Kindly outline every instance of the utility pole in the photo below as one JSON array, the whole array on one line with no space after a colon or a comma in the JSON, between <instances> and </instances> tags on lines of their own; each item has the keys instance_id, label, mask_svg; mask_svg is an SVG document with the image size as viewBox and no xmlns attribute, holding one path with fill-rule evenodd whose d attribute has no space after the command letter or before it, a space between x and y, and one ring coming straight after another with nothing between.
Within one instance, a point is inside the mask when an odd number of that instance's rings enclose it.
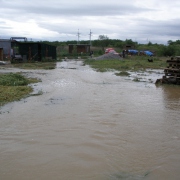
<instances>
[{"instance_id":1,"label":"utility pole","mask_svg":"<svg viewBox=\"0 0 180 180\"><path fill-rule=\"evenodd\" d=\"M78 34L77 32L78 39L77 44L79 44L79 40L80 36L79 29L78 30Z\"/></svg>"},{"instance_id":2,"label":"utility pole","mask_svg":"<svg viewBox=\"0 0 180 180\"><path fill-rule=\"evenodd\" d=\"M91 39L92 33L90 28L90 35L89 33L90 41L90 47L91 45Z\"/></svg>"}]
</instances>

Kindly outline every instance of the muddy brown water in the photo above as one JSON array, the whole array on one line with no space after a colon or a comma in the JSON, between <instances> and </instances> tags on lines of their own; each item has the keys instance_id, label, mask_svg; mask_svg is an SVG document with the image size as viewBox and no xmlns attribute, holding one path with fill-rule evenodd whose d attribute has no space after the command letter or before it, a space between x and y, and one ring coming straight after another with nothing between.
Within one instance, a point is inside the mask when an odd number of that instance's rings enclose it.
<instances>
[{"instance_id":1,"label":"muddy brown water","mask_svg":"<svg viewBox=\"0 0 180 180\"><path fill-rule=\"evenodd\" d=\"M21 71L28 76L41 78L42 82L33 85L34 89L34 93L43 92L41 96L32 96L17 102L10 103L0 108L0 179L5 180L30 180L34 179L41 180L114 180L122 179L137 180L145 179L150 180L178 180L180 169L180 87L176 86L155 86L154 81L158 78L162 76L162 71L143 74L139 73L142 78L142 82L135 82L131 80L138 74L128 77L121 77L115 76L113 72L99 73L87 66L81 66L81 61L65 61L57 64L56 70L24 70L14 69L13 72ZM12 69L0 69L5 72L12 71Z\"/></svg>"}]
</instances>

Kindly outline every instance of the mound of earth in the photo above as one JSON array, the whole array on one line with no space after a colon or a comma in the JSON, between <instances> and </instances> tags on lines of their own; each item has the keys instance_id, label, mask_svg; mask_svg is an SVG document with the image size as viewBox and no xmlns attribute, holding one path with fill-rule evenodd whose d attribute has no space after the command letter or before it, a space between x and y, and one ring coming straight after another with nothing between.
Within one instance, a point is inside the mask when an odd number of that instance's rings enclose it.
<instances>
[{"instance_id":1,"label":"mound of earth","mask_svg":"<svg viewBox=\"0 0 180 180\"><path fill-rule=\"evenodd\" d=\"M98 57L94 58L96 60L103 60L116 59L121 60L122 58L122 56L121 58L119 54L107 53L108 54L104 54Z\"/></svg>"}]
</instances>

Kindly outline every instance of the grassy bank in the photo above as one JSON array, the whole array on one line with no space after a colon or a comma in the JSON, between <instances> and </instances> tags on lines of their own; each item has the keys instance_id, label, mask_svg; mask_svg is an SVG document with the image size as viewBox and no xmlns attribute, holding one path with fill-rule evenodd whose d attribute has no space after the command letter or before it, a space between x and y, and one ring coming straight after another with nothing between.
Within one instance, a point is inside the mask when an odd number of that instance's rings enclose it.
<instances>
[{"instance_id":1,"label":"grassy bank","mask_svg":"<svg viewBox=\"0 0 180 180\"><path fill-rule=\"evenodd\" d=\"M114 69L114 70L123 71L134 71L150 69L162 69L166 67L167 65L166 61L168 59L166 58L153 58L153 62L148 62L148 57L136 56L130 56L132 57L128 57L121 60L98 60L88 59L83 62L88 65L100 72L103 72L108 71Z\"/></svg>"},{"instance_id":2,"label":"grassy bank","mask_svg":"<svg viewBox=\"0 0 180 180\"><path fill-rule=\"evenodd\" d=\"M39 80L35 79L28 79L21 75L22 74L16 73L10 73L6 74L0 74L0 106L1 106L9 102L15 101L25 97L33 91L33 89L27 84L39 82Z\"/></svg>"},{"instance_id":3,"label":"grassy bank","mask_svg":"<svg viewBox=\"0 0 180 180\"><path fill-rule=\"evenodd\" d=\"M44 69L46 70L51 69L55 69L56 67L56 62L33 62L31 63L15 63L7 65L5 66L8 67L12 67L24 69Z\"/></svg>"}]
</instances>

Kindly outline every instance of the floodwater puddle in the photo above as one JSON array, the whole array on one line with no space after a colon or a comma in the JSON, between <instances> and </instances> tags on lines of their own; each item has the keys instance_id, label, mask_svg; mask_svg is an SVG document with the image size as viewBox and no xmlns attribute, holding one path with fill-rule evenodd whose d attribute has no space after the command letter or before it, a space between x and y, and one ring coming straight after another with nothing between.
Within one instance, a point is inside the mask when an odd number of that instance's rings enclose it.
<instances>
[{"instance_id":1,"label":"floodwater puddle","mask_svg":"<svg viewBox=\"0 0 180 180\"><path fill-rule=\"evenodd\" d=\"M125 77L117 76L112 72L108 72L100 73L95 71L88 66L84 66L82 61L72 61L57 62L56 70L24 70L7 68L0 70L6 72L18 72L20 71L30 77L40 78L43 81L32 85L34 89L34 94L42 92L41 96L31 96L25 99L7 104L0 109L0 179L33 179L54 180L58 179L89 180L113 180L120 179L139 180L143 179L152 180L158 179L159 180L179 179L180 155L180 87L168 85L158 86L154 84L155 80L162 76L162 70L146 72L131 73L130 77ZM132 80L136 78L140 79L140 83Z\"/></svg>"}]
</instances>

